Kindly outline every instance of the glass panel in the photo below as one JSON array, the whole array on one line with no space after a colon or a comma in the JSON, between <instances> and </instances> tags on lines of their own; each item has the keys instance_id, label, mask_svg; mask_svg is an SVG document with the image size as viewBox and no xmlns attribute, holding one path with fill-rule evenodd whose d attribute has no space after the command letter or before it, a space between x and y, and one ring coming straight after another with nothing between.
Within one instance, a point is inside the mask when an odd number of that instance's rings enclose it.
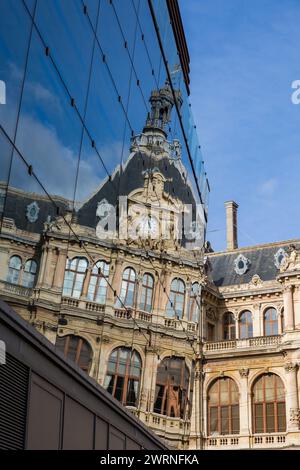
<instances>
[{"instance_id":1,"label":"glass panel","mask_svg":"<svg viewBox=\"0 0 300 470\"><path fill-rule=\"evenodd\" d=\"M258 433L262 433L264 432L263 417L263 405L261 404L256 404L255 407L255 432Z\"/></svg>"},{"instance_id":2,"label":"glass panel","mask_svg":"<svg viewBox=\"0 0 300 470\"><path fill-rule=\"evenodd\" d=\"M39 1L38 3L35 20L48 47L56 65L60 71L64 81L82 116L83 115L87 91L89 73L91 64L93 43L94 39L87 17L84 14L81 1L77 0L70 1L52 0L50 1Z\"/></svg>"},{"instance_id":3,"label":"glass panel","mask_svg":"<svg viewBox=\"0 0 300 470\"><path fill-rule=\"evenodd\" d=\"M211 407L210 410L210 433L218 433L218 408L216 407Z\"/></svg>"},{"instance_id":4,"label":"glass panel","mask_svg":"<svg viewBox=\"0 0 300 470\"><path fill-rule=\"evenodd\" d=\"M16 145L27 160L32 166L35 174L51 195L62 196L70 200L63 203L70 208L70 201L74 200L75 182L78 168L79 148L82 126L65 90L53 68L37 33L33 31L29 55L27 77L24 88L24 92L16 140ZM30 187L24 187L24 180L20 175L18 187L30 191ZM47 4L52 2L41 2Z\"/></svg>"},{"instance_id":5,"label":"glass panel","mask_svg":"<svg viewBox=\"0 0 300 470\"><path fill-rule=\"evenodd\" d=\"M275 425L274 404L272 403L267 403L266 406L266 421L267 427L266 432L275 432Z\"/></svg>"},{"instance_id":6,"label":"glass panel","mask_svg":"<svg viewBox=\"0 0 300 470\"><path fill-rule=\"evenodd\" d=\"M227 407L221 407L221 434L229 434L229 407L225 406Z\"/></svg>"},{"instance_id":7,"label":"glass panel","mask_svg":"<svg viewBox=\"0 0 300 470\"><path fill-rule=\"evenodd\" d=\"M4 97L1 92L0 117L0 123L11 138L13 139L16 127L16 123L22 86L25 70L26 57L31 29L31 19L26 10L22 2L18 0L1 1L0 26L1 35L0 48L0 78L2 82L1 87Z\"/></svg>"}]
</instances>

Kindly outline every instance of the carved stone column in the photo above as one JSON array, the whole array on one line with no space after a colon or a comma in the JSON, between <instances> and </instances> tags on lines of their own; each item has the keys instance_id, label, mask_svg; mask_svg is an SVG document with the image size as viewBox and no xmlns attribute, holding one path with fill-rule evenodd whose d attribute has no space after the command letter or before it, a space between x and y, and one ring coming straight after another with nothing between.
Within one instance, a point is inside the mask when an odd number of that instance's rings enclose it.
<instances>
[{"instance_id":1,"label":"carved stone column","mask_svg":"<svg viewBox=\"0 0 300 470\"><path fill-rule=\"evenodd\" d=\"M107 296L107 302L113 305L115 297L114 292L114 290L118 296L120 293L120 289L122 278L123 259L116 259L114 266L114 270L111 282L112 290L108 285Z\"/></svg>"},{"instance_id":2,"label":"carved stone column","mask_svg":"<svg viewBox=\"0 0 300 470\"><path fill-rule=\"evenodd\" d=\"M286 386L286 400L287 422L287 431L299 431L299 424L300 414L298 398L297 379L297 373L298 363L289 362L285 364Z\"/></svg>"},{"instance_id":3,"label":"carved stone column","mask_svg":"<svg viewBox=\"0 0 300 470\"><path fill-rule=\"evenodd\" d=\"M43 284L48 287L51 287L52 285L54 272L53 271L52 265L53 253L53 248L49 246L47 248L47 255L44 269Z\"/></svg>"},{"instance_id":4,"label":"carved stone column","mask_svg":"<svg viewBox=\"0 0 300 470\"><path fill-rule=\"evenodd\" d=\"M256 337L263 336L263 332L261 322L261 312L260 305L259 303L255 303L253 306L253 336Z\"/></svg>"},{"instance_id":5,"label":"carved stone column","mask_svg":"<svg viewBox=\"0 0 300 470\"><path fill-rule=\"evenodd\" d=\"M66 267L67 252L66 250L56 249L58 250L57 261L56 267L54 275L53 286L54 288L61 289L63 286L65 269Z\"/></svg>"},{"instance_id":6,"label":"carved stone column","mask_svg":"<svg viewBox=\"0 0 300 470\"><path fill-rule=\"evenodd\" d=\"M150 346L149 345L146 349L144 368L142 379L141 388L140 403L140 407L141 411L152 411L153 409L155 393L156 381L157 369L159 360L158 359L158 354L157 349Z\"/></svg>"},{"instance_id":7,"label":"carved stone column","mask_svg":"<svg viewBox=\"0 0 300 470\"><path fill-rule=\"evenodd\" d=\"M293 286L289 285L284 287L283 293L284 309L284 329L287 330L292 330L294 327L294 315L293 294Z\"/></svg>"},{"instance_id":8,"label":"carved stone column","mask_svg":"<svg viewBox=\"0 0 300 470\"><path fill-rule=\"evenodd\" d=\"M169 298L171 279L172 277L172 273L171 269L166 269L163 282L163 286L161 290L161 298L160 307L159 311L164 315Z\"/></svg>"},{"instance_id":9,"label":"carved stone column","mask_svg":"<svg viewBox=\"0 0 300 470\"><path fill-rule=\"evenodd\" d=\"M42 252L40 260L40 264L38 278L36 285L37 288L43 284L44 277L45 267L47 263L48 250L48 246L46 245L45 244L42 248Z\"/></svg>"},{"instance_id":10,"label":"carved stone column","mask_svg":"<svg viewBox=\"0 0 300 470\"><path fill-rule=\"evenodd\" d=\"M249 435L250 424L249 407L249 400L250 398L248 392L248 382L249 368L243 368L239 370L240 378L241 376L240 383L240 398L239 402L240 412L240 435Z\"/></svg>"},{"instance_id":11,"label":"carved stone column","mask_svg":"<svg viewBox=\"0 0 300 470\"><path fill-rule=\"evenodd\" d=\"M81 297L82 299L86 299L87 297L88 289L90 281L91 275L91 274L93 267L90 265L89 265L86 271L86 272L83 284L82 292Z\"/></svg>"}]
</instances>

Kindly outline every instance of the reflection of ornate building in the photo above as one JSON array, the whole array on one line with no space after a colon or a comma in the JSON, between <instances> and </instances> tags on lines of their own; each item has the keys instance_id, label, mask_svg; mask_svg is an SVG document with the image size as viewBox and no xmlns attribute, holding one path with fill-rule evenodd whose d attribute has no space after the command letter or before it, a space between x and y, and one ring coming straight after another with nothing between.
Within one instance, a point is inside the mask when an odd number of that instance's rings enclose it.
<instances>
[{"instance_id":1,"label":"reflection of ornate building","mask_svg":"<svg viewBox=\"0 0 300 470\"><path fill-rule=\"evenodd\" d=\"M180 158L179 141L167 142L165 130L174 103L167 83L164 88L151 96L152 110L142 134L132 138L131 154L122 172L118 167L110 180L104 181L99 190L72 213L70 201L53 195L53 204L44 196L11 188L7 192L1 235L1 296L61 350L64 355L74 361L172 446L179 448L262 448L300 445L299 373L300 305L300 242L286 242L248 248L238 249L236 237L236 203L227 203L228 251L221 254L189 246L189 236L180 237L183 213L191 211L191 227L199 224L194 193ZM119 195L128 195L126 211L115 215L112 209L119 205ZM127 223L129 237L122 236Z\"/></svg>"}]
</instances>

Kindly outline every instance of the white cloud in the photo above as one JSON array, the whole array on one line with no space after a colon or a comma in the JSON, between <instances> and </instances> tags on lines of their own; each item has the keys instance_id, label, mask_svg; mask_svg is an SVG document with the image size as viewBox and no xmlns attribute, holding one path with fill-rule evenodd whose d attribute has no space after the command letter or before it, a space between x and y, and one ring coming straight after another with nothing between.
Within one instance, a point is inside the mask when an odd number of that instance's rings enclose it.
<instances>
[{"instance_id":1,"label":"white cloud","mask_svg":"<svg viewBox=\"0 0 300 470\"><path fill-rule=\"evenodd\" d=\"M259 192L263 195L268 196L272 196L276 190L278 186L278 182L276 178L272 178L263 182L259 187Z\"/></svg>"}]
</instances>

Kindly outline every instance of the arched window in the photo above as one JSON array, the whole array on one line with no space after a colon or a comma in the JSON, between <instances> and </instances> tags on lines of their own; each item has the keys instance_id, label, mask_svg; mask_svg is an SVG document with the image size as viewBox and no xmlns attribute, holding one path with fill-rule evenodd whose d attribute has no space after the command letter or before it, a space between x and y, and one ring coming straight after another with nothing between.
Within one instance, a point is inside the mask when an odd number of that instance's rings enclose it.
<instances>
[{"instance_id":1,"label":"arched window","mask_svg":"<svg viewBox=\"0 0 300 470\"><path fill-rule=\"evenodd\" d=\"M264 335L267 336L278 335L278 320L277 311L273 308L268 308L264 313Z\"/></svg>"},{"instance_id":2,"label":"arched window","mask_svg":"<svg viewBox=\"0 0 300 470\"><path fill-rule=\"evenodd\" d=\"M210 387L208 391L208 431L209 435L219 434L217 435L235 434L239 434L239 395L236 383L230 377L224 377L216 380Z\"/></svg>"},{"instance_id":3,"label":"arched window","mask_svg":"<svg viewBox=\"0 0 300 470\"><path fill-rule=\"evenodd\" d=\"M183 281L178 278L174 278L171 284L169 300L166 311L167 316L171 317L175 317L182 318L184 314L185 294L185 285Z\"/></svg>"},{"instance_id":4,"label":"arched window","mask_svg":"<svg viewBox=\"0 0 300 470\"><path fill-rule=\"evenodd\" d=\"M107 287L107 281L109 274L109 264L104 261L98 261L94 266L92 270L88 288L87 299L96 302L100 304L105 304L106 299Z\"/></svg>"},{"instance_id":5,"label":"arched window","mask_svg":"<svg viewBox=\"0 0 300 470\"><path fill-rule=\"evenodd\" d=\"M195 322L198 323L199 319L200 310L199 306L200 302L200 288L199 283L196 282L192 284L190 295L189 304L189 321Z\"/></svg>"},{"instance_id":6,"label":"arched window","mask_svg":"<svg viewBox=\"0 0 300 470\"><path fill-rule=\"evenodd\" d=\"M30 259L26 261L22 278L22 286L32 288L34 284L35 277L37 269L37 264L35 260Z\"/></svg>"},{"instance_id":7,"label":"arched window","mask_svg":"<svg viewBox=\"0 0 300 470\"><path fill-rule=\"evenodd\" d=\"M12 256L9 261L9 267L7 279L7 282L14 284L18 284L20 280L20 276L22 264L22 259L18 256Z\"/></svg>"},{"instance_id":8,"label":"arched window","mask_svg":"<svg viewBox=\"0 0 300 470\"><path fill-rule=\"evenodd\" d=\"M139 388L141 373L141 358L137 351L124 347L120 347L113 350L109 359L104 386L107 390L110 393L123 404L129 406L137 406L138 402Z\"/></svg>"},{"instance_id":9,"label":"arched window","mask_svg":"<svg viewBox=\"0 0 300 470\"><path fill-rule=\"evenodd\" d=\"M117 300L117 304L120 308L124 305L127 307L133 307L135 303L136 283L136 274L133 268L126 268L123 272L122 282L121 286L120 299Z\"/></svg>"},{"instance_id":10,"label":"arched window","mask_svg":"<svg viewBox=\"0 0 300 470\"><path fill-rule=\"evenodd\" d=\"M226 340L232 340L236 339L236 328L235 319L233 313L229 312L228 312L223 315L223 339Z\"/></svg>"},{"instance_id":11,"label":"arched window","mask_svg":"<svg viewBox=\"0 0 300 470\"><path fill-rule=\"evenodd\" d=\"M261 433L284 432L286 429L285 392L282 380L276 374L264 374L256 381L253 387L253 419L254 433Z\"/></svg>"},{"instance_id":12,"label":"arched window","mask_svg":"<svg viewBox=\"0 0 300 470\"><path fill-rule=\"evenodd\" d=\"M187 407L188 399L189 375L189 370L183 358L173 357L167 357L159 365L157 373L155 397L154 408L154 412L172 417L177 417L184 418Z\"/></svg>"},{"instance_id":13,"label":"arched window","mask_svg":"<svg viewBox=\"0 0 300 470\"><path fill-rule=\"evenodd\" d=\"M253 337L253 328L252 315L250 311L245 311L240 314L239 321L239 337L240 339L249 338Z\"/></svg>"},{"instance_id":14,"label":"arched window","mask_svg":"<svg viewBox=\"0 0 300 470\"><path fill-rule=\"evenodd\" d=\"M78 336L72 335L67 335L65 336L56 338L56 347L63 353L65 357L76 363L80 368L88 373L89 372L92 360L92 350L88 342L84 339Z\"/></svg>"},{"instance_id":15,"label":"arched window","mask_svg":"<svg viewBox=\"0 0 300 470\"><path fill-rule=\"evenodd\" d=\"M148 273L144 273L143 279L141 295L139 306L140 309L145 311L147 312L151 312L152 308L154 280L152 275Z\"/></svg>"},{"instance_id":16,"label":"arched window","mask_svg":"<svg viewBox=\"0 0 300 470\"><path fill-rule=\"evenodd\" d=\"M76 257L71 260L69 259L67 260L65 274L63 290L63 295L71 297L78 298L81 296L84 279L88 263L86 259L81 257Z\"/></svg>"}]
</instances>

